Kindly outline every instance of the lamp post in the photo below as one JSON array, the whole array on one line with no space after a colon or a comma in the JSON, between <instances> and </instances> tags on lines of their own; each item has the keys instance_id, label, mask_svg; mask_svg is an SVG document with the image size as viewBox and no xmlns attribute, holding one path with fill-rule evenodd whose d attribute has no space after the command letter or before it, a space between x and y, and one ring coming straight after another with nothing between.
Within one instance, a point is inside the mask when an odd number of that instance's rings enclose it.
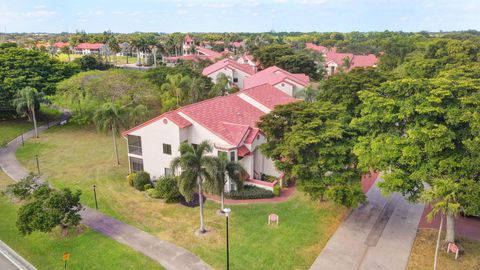
<instances>
[{"instance_id":1,"label":"lamp post","mask_svg":"<svg viewBox=\"0 0 480 270\"><path fill-rule=\"evenodd\" d=\"M98 206L96 192L96 185L93 185L93 189L95 202L95 206L98 211Z\"/></svg>"},{"instance_id":2,"label":"lamp post","mask_svg":"<svg viewBox=\"0 0 480 270\"><path fill-rule=\"evenodd\" d=\"M38 175L40 175L40 171L39 162L38 155L39 154L35 155L36 162L37 170Z\"/></svg>"},{"instance_id":3,"label":"lamp post","mask_svg":"<svg viewBox=\"0 0 480 270\"><path fill-rule=\"evenodd\" d=\"M227 264L227 268L225 269L229 270L229 225L228 223L229 219L229 215L231 211L232 210L228 208L224 208L223 211L225 215L226 219L226 246Z\"/></svg>"}]
</instances>

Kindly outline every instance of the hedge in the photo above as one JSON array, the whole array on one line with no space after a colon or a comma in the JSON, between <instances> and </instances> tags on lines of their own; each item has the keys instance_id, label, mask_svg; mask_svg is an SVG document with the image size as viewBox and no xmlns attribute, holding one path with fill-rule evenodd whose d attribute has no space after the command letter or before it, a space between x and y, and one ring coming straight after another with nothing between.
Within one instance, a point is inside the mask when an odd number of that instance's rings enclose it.
<instances>
[{"instance_id":1,"label":"hedge","mask_svg":"<svg viewBox=\"0 0 480 270\"><path fill-rule=\"evenodd\" d=\"M247 199L254 199L269 198L273 198L274 196L273 192L269 190L264 189L254 186L253 186L248 185L244 186L243 190L232 191L224 195L228 199L234 199L238 200Z\"/></svg>"}]
</instances>

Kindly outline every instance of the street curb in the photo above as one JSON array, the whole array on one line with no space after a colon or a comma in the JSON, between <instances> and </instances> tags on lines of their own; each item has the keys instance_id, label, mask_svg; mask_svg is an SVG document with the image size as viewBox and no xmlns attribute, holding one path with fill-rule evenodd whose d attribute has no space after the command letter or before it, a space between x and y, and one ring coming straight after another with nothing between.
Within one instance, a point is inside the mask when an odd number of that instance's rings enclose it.
<instances>
[{"instance_id":1,"label":"street curb","mask_svg":"<svg viewBox=\"0 0 480 270\"><path fill-rule=\"evenodd\" d=\"M0 254L2 254L13 264L20 270L37 270L37 268L36 268L27 261L8 246L2 241L0 239Z\"/></svg>"}]
</instances>

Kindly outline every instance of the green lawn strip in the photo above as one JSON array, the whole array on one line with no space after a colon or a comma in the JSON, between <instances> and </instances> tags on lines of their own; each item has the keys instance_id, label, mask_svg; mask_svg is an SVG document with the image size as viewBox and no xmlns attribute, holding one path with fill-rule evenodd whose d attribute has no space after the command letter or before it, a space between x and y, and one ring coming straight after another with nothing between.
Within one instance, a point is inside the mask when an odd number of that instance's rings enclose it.
<instances>
[{"instance_id":1,"label":"green lawn strip","mask_svg":"<svg viewBox=\"0 0 480 270\"><path fill-rule=\"evenodd\" d=\"M434 257L438 232L438 230L432 229L419 229L409 258L407 269L410 270L428 270L433 269L434 261ZM472 269L480 269L480 241L475 241L460 237L457 237L465 252L459 256L458 260L455 260L455 255L451 253L447 254L444 249L439 250L439 254L437 264L439 269L465 269L463 270ZM442 233L442 239L444 239L445 233Z\"/></svg>"},{"instance_id":2,"label":"green lawn strip","mask_svg":"<svg viewBox=\"0 0 480 270\"><path fill-rule=\"evenodd\" d=\"M49 233L36 233L26 236L21 236L15 226L16 214L19 205L11 203L7 197L0 196L0 216L2 220L0 223L0 239L6 243L18 253L39 269L63 269L63 265L62 256L65 251L71 253L71 257L67 269L163 269L159 264L147 257L129 248L87 228L80 234L74 235L64 238L60 236L59 230ZM3 190L5 186L11 182L6 175L0 172L0 189Z\"/></svg>"},{"instance_id":3,"label":"green lawn strip","mask_svg":"<svg viewBox=\"0 0 480 270\"><path fill-rule=\"evenodd\" d=\"M94 127L76 126L68 123L66 126L51 128L38 139L28 141L25 146L17 150L17 157L23 165L32 171L36 170L34 156L38 153L41 172L50 183L57 187L68 187L82 190L82 203L94 208L94 203L92 185L96 185L100 211L148 232L160 238L184 247L191 251L216 268L221 269L225 267L225 218L216 214L219 204L208 200L205 206L205 221L209 233L203 237L196 237L194 233L199 223L198 208L190 208L177 204L166 204L160 200L150 198L144 193L135 190L128 185L125 177L128 172L125 140L118 139L122 166L116 166L111 136L96 133ZM308 269L340 222L345 213L345 209L326 204L320 204L313 202L300 192L287 202L273 204L231 205L232 211L230 232L231 240L231 263L238 269ZM280 227L267 227L267 215L276 212L280 217Z\"/></svg>"},{"instance_id":4,"label":"green lawn strip","mask_svg":"<svg viewBox=\"0 0 480 270\"><path fill-rule=\"evenodd\" d=\"M0 121L0 147L4 146L16 137L34 128L33 122L29 122L26 118L20 118L18 119L10 120L6 120ZM51 108L47 106L42 106L40 112L38 116L38 125L42 125L48 121L52 121L60 116L61 112L55 109Z\"/></svg>"}]
</instances>

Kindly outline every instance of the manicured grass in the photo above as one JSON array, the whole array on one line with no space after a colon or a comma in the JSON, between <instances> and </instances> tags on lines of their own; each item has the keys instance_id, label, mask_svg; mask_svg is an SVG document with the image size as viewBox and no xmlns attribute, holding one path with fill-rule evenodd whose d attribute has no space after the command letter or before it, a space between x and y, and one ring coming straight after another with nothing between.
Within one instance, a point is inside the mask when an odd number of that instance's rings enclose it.
<instances>
[{"instance_id":1,"label":"manicured grass","mask_svg":"<svg viewBox=\"0 0 480 270\"><path fill-rule=\"evenodd\" d=\"M27 131L34 128L32 123L27 121L24 117L20 119L0 121L0 147L4 147L5 145L16 137Z\"/></svg>"},{"instance_id":2,"label":"manicured grass","mask_svg":"<svg viewBox=\"0 0 480 270\"><path fill-rule=\"evenodd\" d=\"M51 270L52 269L63 269L63 265L62 256L65 251L71 253L71 257L67 269L163 269L159 264L147 257L129 248L87 228L81 227L84 231L79 234L69 236L64 238L60 236L59 230L49 233L36 233L26 236L21 236L15 225L16 217L16 212L19 206L18 204L14 204L6 197L0 195L0 239L12 248L18 253L39 269ZM0 170L0 190L4 190L5 186L13 182Z\"/></svg>"},{"instance_id":3,"label":"manicured grass","mask_svg":"<svg viewBox=\"0 0 480 270\"><path fill-rule=\"evenodd\" d=\"M57 54L55 57L61 61L68 62L69 60L69 58L67 54L61 53L62 54ZM79 58L83 55L77 54L70 54L70 60L72 61L77 58Z\"/></svg>"},{"instance_id":4,"label":"manicured grass","mask_svg":"<svg viewBox=\"0 0 480 270\"><path fill-rule=\"evenodd\" d=\"M7 143L23 133L30 130L34 127L32 122L27 121L27 118L17 118L19 119L0 121L0 147L4 147ZM44 123L48 120L50 121L60 116L62 113L54 109L46 106L42 106L40 112L38 116L38 126Z\"/></svg>"},{"instance_id":5,"label":"manicured grass","mask_svg":"<svg viewBox=\"0 0 480 270\"><path fill-rule=\"evenodd\" d=\"M94 207L92 185L96 184L100 210L107 214L188 249L216 268L223 269L225 265L225 218L216 214L219 204L207 200L205 208L205 221L209 234L198 238L194 234L199 222L198 208L190 208L177 204L166 204L159 200L149 198L145 193L139 192L128 186L126 179L128 170L125 140L119 139L119 146L122 166L116 166L111 136L96 133L93 128L80 127L69 124L62 127L52 128L39 138L29 142L17 152L17 156L24 166L35 171L34 155L39 154L41 171L51 184L57 187L69 187L82 190L82 203ZM232 212L230 221L231 263L233 269L308 269L342 219L346 211L342 208L328 204L320 204L313 202L303 194L299 193L287 202L274 204L237 205L231 206ZM276 212L280 217L280 227L267 227L267 215Z\"/></svg>"},{"instance_id":6,"label":"manicured grass","mask_svg":"<svg viewBox=\"0 0 480 270\"><path fill-rule=\"evenodd\" d=\"M407 269L416 270L428 270L433 269L436 240L438 231L430 229L423 229L418 231L416 239L409 260ZM458 260L455 260L453 253L448 254L442 250L439 251L439 256L437 264L439 270L470 269L480 269L480 242L463 239L459 239L461 244L465 248L465 253L459 256ZM442 235L443 240L444 235Z\"/></svg>"}]
</instances>

